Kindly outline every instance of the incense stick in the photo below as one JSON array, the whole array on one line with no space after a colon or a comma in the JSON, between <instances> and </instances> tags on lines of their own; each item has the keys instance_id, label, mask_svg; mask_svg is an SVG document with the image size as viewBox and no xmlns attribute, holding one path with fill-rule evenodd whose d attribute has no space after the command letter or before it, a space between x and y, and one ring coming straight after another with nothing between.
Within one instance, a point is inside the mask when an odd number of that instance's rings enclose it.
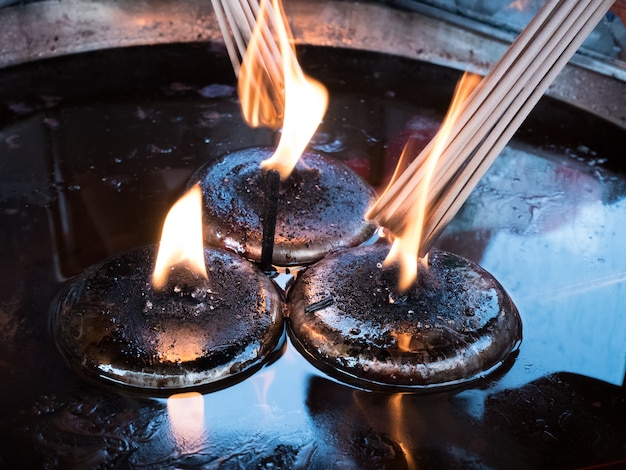
<instances>
[{"instance_id":1,"label":"incense stick","mask_svg":"<svg viewBox=\"0 0 626 470\"><path fill-rule=\"evenodd\" d=\"M422 245L422 253L426 253L439 235L461 207L471 192L496 158L506 145L553 81L604 15L606 12L599 8L588 20L561 54L545 76L529 83L528 88L533 90L526 100L524 95L519 96L503 116L498 125L487 137L485 142L477 151L477 158L472 159L472 165L468 165L457 179L465 183L459 191L449 192L439 200L437 205L432 208Z\"/></svg>"},{"instance_id":2,"label":"incense stick","mask_svg":"<svg viewBox=\"0 0 626 470\"><path fill-rule=\"evenodd\" d=\"M539 32L544 34L539 40L533 42L525 51L524 57L520 57L509 69L509 73L495 78L490 74L483 81L484 87L482 91L489 90L490 94L483 98L479 96L470 96L468 105L457 123L455 130L448 139L448 145L437 164L434 177L428 192L428 206L442 195L443 189L450 186L451 180L461 168L469 163L463 160L462 149L478 150L486 136L498 122L503 120L502 112L506 112L514 102L523 104L537 83L528 83L541 77L561 51L560 46L570 44L565 35L571 36L577 32L569 27L590 2L590 0L580 2L571 0L568 5L563 4L556 14L549 18L546 27L553 28L555 23L561 26L549 36L545 34L546 28ZM407 207L401 198L396 198L394 210L388 210L395 218L405 218ZM411 180L414 185L422 184L423 176L420 163L419 172L414 172ZM565 12L565 7L571 7ZM541 48L537 47L540 41ZM469 159L470 155L464 155Z\"/></svg>"},{"instance_id":3,"label":"incense stick","mask_svg":"<svg viewBox=\"0 0 626 470\"><path fill-rule=\"evenodd\" d=\"M552 0L547 2L507 51L468 99L460 116L453 128L451 135L456 135L463 130L467 123L477 111L479 107L486 100L503 77L522 53L542 25L550 16L551 12L558 4L558 0ZM368 217L376 218L378 210L384 206L387 213L395 213L398 207L390 206L392 199L398 198L397 205L409 198L414 189L410 186L417 186L419 179L423 177L421 164L432 150L434 139L418 157L415 163L409 166L405 172L400 176L395 184L387 190L370 210ZM440 159L439 168L445 167L444 159ZM413 178L413 185L407 184Z\"/></svg>"},{"instance_id":4,"label":"incense stick","mask_svg":"<svg viewBox=\"0 0 626 470\"><path fill-rule=\"evenodd\" d=\"M282 54L287 53L293 54L293 51L282 51L275 36L280 19L284 14L280 5L276 10L269 0L260 5L259 0L212 0L213 7L235 75L239 77L245 63L256 70L263 70L263 76L248 74L248 79L254 82L252 88L256 90L263 89L267 95L272 97L271 101L275 107L277 116L282 116L284 108L284 75L282 65ZM248 47L253 40L255 37L257 48L254 49L254 55L246 56ZM276 127L276 123L272 120L261 123L270 127Z\"/></svg>"},{"instance_id":5,"label":"incense stick","mask_svg":"<svg viewBox=\"0 0 626 470\"><path fill-rule=\"evenodd\" d=\"M612 4L611 0L555 0L548 1L463 105L462 111L454 126L435 168L432 185L428 190L420 255L424 254L456 213L498 154L505 146L549 86ZM367 214L367 218L374 219L396 234L401 234L409 214L419 198L420 187L424 184L426 171L424 163L433 149L432 141L398 179L393 182Z\"/></svg>"},{"instance_id":6,"label":"incense stick","mask_svg":"<svg viewBox=\"0 0 626 470\"><path fill-rule=\"evenodd\" d=\"M499 118L498 109L506 109L525 82L530 74L537 71L527 69L534 62L540 65L535 56L537 50L541 50L546 38L545 31L554 29L576 5L577 1L571 0L563 4L552 15L538 14L544 21L543 27L531 29L532 37L527 41L527 34L522 34L519 41L513 44L508 52L475 92L467 101L466 108L461 115L448 139L448 145L438 162L434 179L436 183L443 174L454 172L463 161L459 158L445 158L449 156L455 156L470 143L479 142L483 135L479 132L481 128L488 131L495 121ZM398 189L402 192L397 196L390 191L389 196L398 197L393 206L387 208L387 212L397 217L396 212L413 191L413 186L417 187L425 175L421 172L417 172L411 175L412 184ZM558 2L546 5L544 9L559 7ZM376 205L370 213L375 216ZM428 194L440 193L431 189ZM379 204L385 204L383 197ZM511 91L511 86L516 86Z\"/></svg>"}]
</instances>

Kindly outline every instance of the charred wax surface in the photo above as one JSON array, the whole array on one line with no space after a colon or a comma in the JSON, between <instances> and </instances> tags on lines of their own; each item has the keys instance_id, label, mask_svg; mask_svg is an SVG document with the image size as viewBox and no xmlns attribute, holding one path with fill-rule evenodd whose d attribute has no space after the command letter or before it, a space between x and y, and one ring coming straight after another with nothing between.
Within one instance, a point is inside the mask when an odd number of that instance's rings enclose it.
<instances>
[{"instance_id":1,"label":"charred wax surface","mask_svg":"<svg viewBox=\"0 0 626 470\"><path fill-rule=\"evenodd\" d=\"M174 269L167 285L160 291L153 290L150 280L155 257L152 246L132 250L88 270L74 281L61 299L53 319L57 345L68 361L86 375L145 389L173 389L214 384L245 372L261 363L276 346L283 331L283 324L280 298L270 281L249 262L224 251L205 249L208 279L192 274L184 268Z\"/></svg>"},{"instance_id":2,"label":"charred wax surface","mask_svg":"<svg viewBox=\"0 0 626 470\"><path fill-rule=\"evenodd\" d=\"M290 316L292 331L298 345L313 362L326 370L330 367L345 378L372 386L429 387L458 384L478 378L503 362L521 342L521 323L517 310L501 286L491 275L475 264L456 255L434 249L429 254L427 267L419 266L418 280L404 294L397 290L398 272L396 267L384 268L381 264L390 248L385 245L375 245L337 252L311 267L298 280L291 297Z\"/></svg>"},{"instance_id":3,"label":"charred wax surface","mask_svg":"<svg viewBox=\"0 0 626 470\"><path fill-rule=\"evenodd\" d=\"M367 183L342 163L316 153L305 153L288 179L281 182L273 261L276 265L287 266L310 263L337 249L358 245L372 236L376 227L364 220L364 214L376 195ZM192 184L199 180L202 187L204 203L203 213L205 241L209 244L234 251L254 261L261 259L262 219L264 212L265 184L260 162L272 155L273 150L268 148L250 148L226 155L221 161L202 168L192 179Z\"/></svg>"}]
</instances>

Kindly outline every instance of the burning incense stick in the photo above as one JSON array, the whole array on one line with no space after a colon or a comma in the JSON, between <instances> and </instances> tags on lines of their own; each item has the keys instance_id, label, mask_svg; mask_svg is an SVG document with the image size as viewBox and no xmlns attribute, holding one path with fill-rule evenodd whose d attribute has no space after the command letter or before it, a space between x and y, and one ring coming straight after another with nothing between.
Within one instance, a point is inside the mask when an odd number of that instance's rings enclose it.
<instances>
[{"instance_id":1,"label":"burning incense stick","mask_svg":"<svg viewBox=\"0 0 626 470\"><path fill-rule=\"evenodd\" d=\"M267 94L271 95L274 106L274 112L258 115L259 122L252 123L255 127L261 125L267 126L271 128L279 128L284 111L285 101L284 93L285 81L282 65L282 52L276 38L279 22L286 27L283 11L279 8L278 12L270 1L261 3L257 0L211 0L225 44L236 76L239 77L245 66L254 69L245 74L255 81L253 89L260 95ZM255 53L246 59L247 48L254 42L252 49ZM254 114L254 112L247 113L244 108L245 119L250 120L248 114Z\"/></svg>"},{"instance_id":2,"label":"burning incense stick","mask_svg":"<svg viewBox=\"0 0 626 470\"><path fill-rule=\"evenodd\" d=\"M495 158L504 147L551 83L612 4L612 0L549 0L466 101L460 115L447 139L447 143L437 162L431 186L428 191L419 255L425 254L445 226L456 213ZM419 191L425 180L425 162L434 147L431 143L395 182L394 181L368 213L366 217L377 221L397 235L402 234L408 215L419 199Z\"/></svg>"}]
</instances>

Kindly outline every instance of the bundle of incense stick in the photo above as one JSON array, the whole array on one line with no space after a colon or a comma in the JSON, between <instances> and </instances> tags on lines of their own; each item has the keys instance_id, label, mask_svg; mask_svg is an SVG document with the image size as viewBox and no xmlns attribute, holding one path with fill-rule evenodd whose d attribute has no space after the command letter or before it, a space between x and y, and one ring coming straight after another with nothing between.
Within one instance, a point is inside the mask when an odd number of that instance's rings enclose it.
<instances>
[{"instance_id":1,"label":"bundle of incense stick","mask_svg":"<svg viewBox=\"0 0 626 470\"><path fill-rule=\"evenodd\" d=\"M273 4L268 0L260 4L259 0L212 0L212 5L236 76L239 77L247 50L254 36L257 42L252 55L248 59L248 66L262 72L262 77L250 73L247 78L254 81L252 88L258 93L269 95L276 109L274 116L282 117L284 108L284 75L282 67L282 52L276 38L277 25L287 27L281 3ZM275 117L265 119L261 118L260 124L273 128L280 127Z\"/></svg>"},{"instance_id":2,"label":"bundle of incense stick","mask_svg":"<svg viewBox=\"0 0 626 470\"><path fill-rule=\"evenodd\" d=\"M460 208L480 179L520 126L552 82L611 6L614 0L548 0L503 56L464 102L459 116L446 140L445 146L435 165L427 192L422 235L419 255L423 256ZM438 137L432 141L391 185L367 213L366 217L389 229L396 235L402 235L407 219L420 201L420 192L426 181L427 167L425 163Z\"/></svg>"}]
</instances>

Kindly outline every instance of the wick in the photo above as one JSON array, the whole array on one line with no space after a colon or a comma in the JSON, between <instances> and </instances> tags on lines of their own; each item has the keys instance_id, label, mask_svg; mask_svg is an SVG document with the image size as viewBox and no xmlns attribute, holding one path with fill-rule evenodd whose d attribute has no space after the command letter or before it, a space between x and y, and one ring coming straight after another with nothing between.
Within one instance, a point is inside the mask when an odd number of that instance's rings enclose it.
<instances>
[{"instance_id":1,"label":"wick","mask_svg":"<svg viewBox=\"0 0 626 470\"><path fill-rule=\"evenodd\" d=\"M274 274L274 269L272 263L276 225L278 210L280 179L280 175L278 171L274 170L268 170L264 176L265 188L264 215L262 223L262 247L260 268L267 274Z\"/></svg>"}]
</instances>

